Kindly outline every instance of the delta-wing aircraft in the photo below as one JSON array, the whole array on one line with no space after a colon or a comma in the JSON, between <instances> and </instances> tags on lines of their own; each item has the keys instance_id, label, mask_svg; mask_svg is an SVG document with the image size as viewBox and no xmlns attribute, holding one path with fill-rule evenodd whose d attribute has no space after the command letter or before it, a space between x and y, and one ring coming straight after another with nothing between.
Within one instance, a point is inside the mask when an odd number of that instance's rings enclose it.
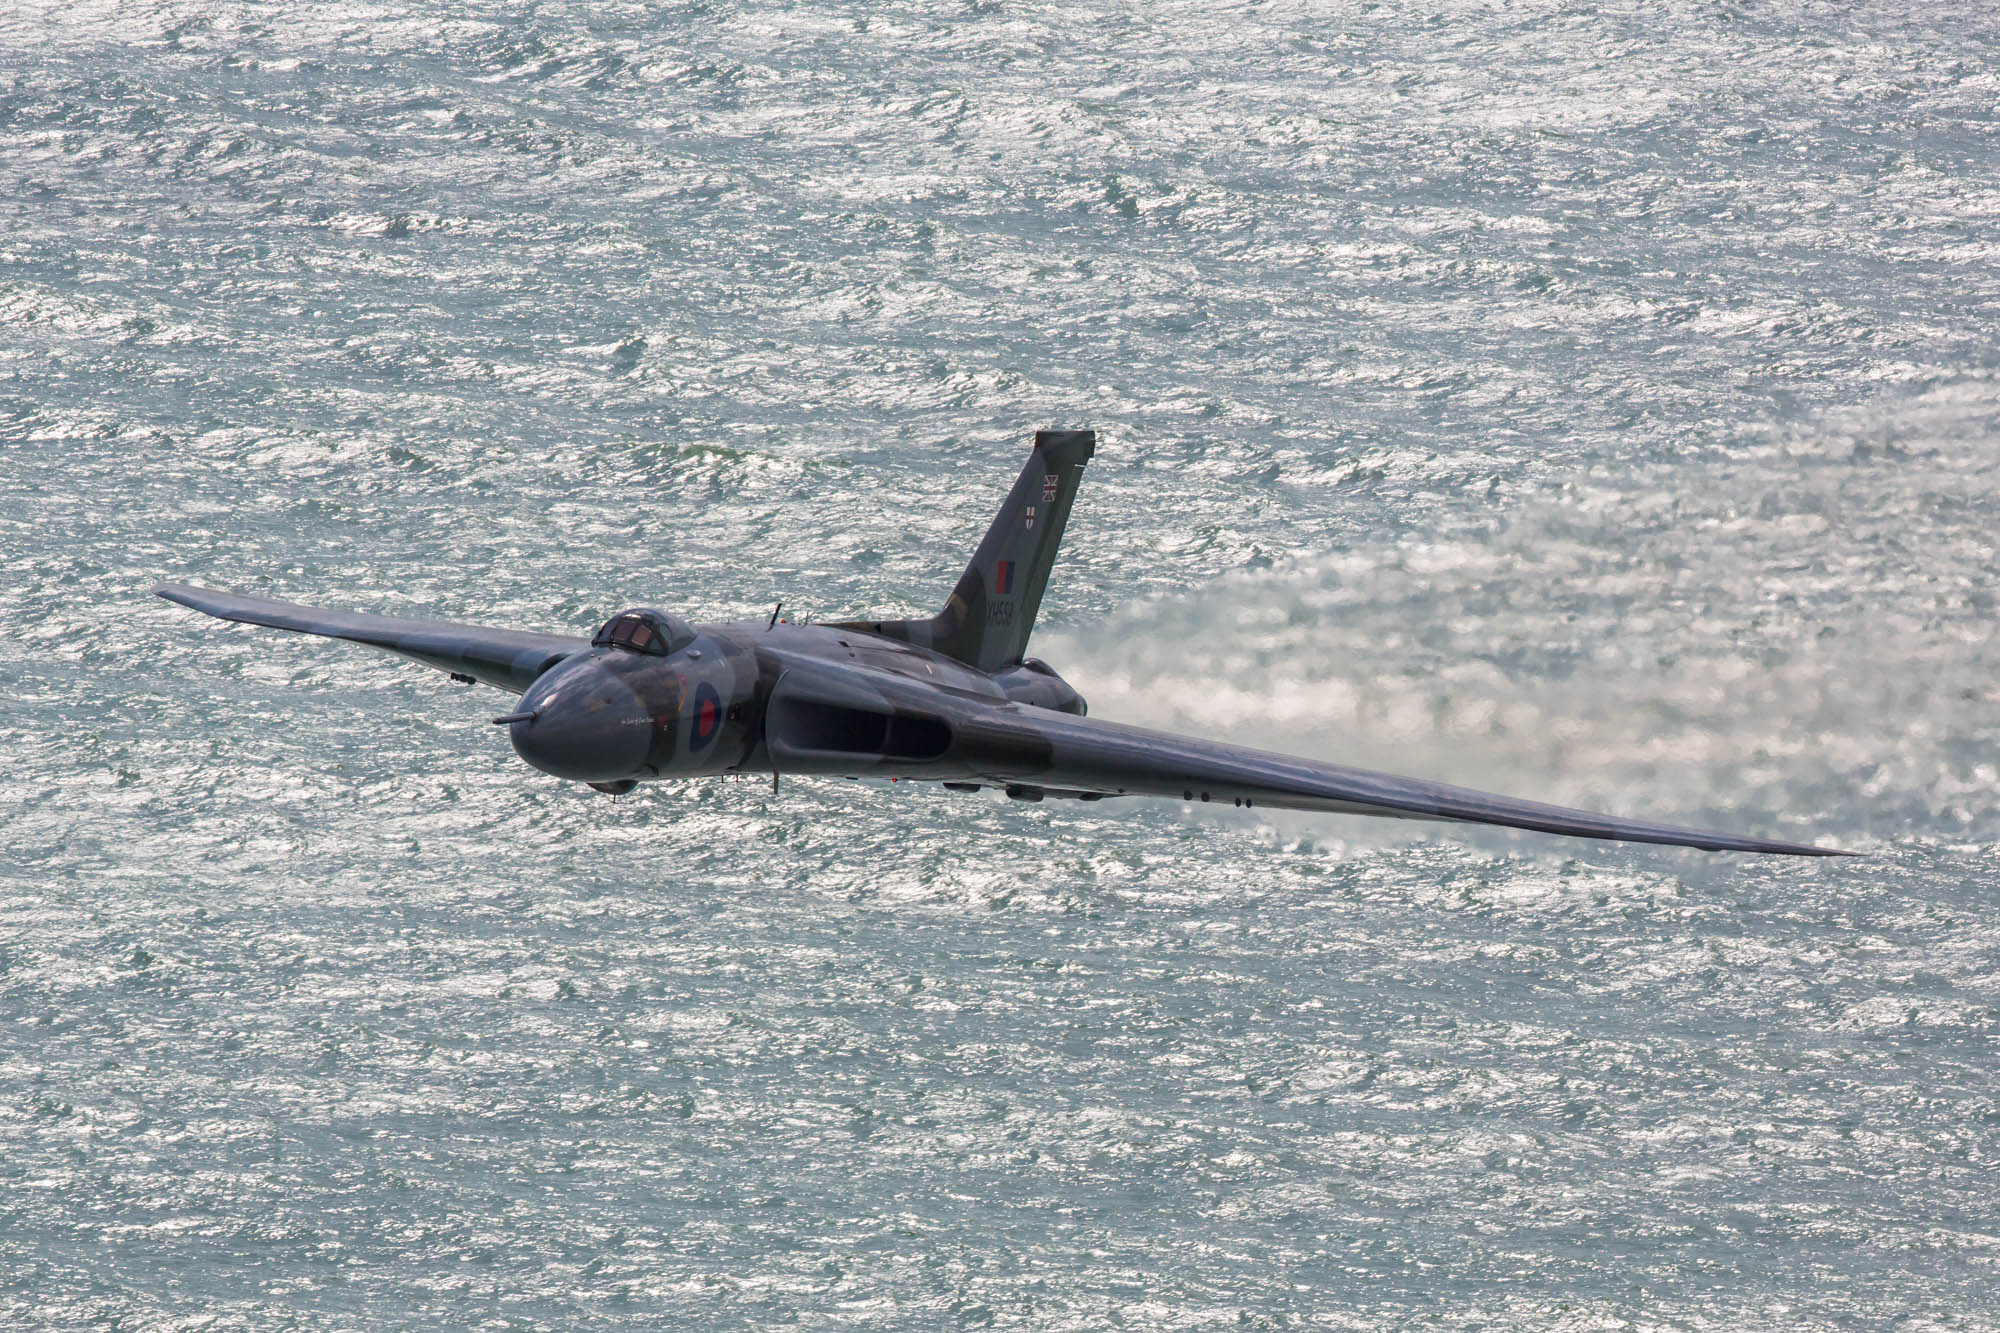
<instances>
[{"instance_id":1,"label":"delta-wing aircraft","mask_svg":"<svg viewBox=\"0 0 2000 1333\"><path fill-rule=\"evenodd\" d=\"M639 607L613 616L590 639L332 610L173 584L156 587L158 595L219 618L363 643L520 696L503 723L519 756L548 774L619 795L644 782L748 773L932 780L958 793L994 788L1017 800L1135 797L1498 825L1555 834L1734 851L1820 856L1845 854L1834 849L1619 818L1088 718L1084 699L1049 666L1025 653L1084 467L1096 448L1092 431L1039 431L1029 459L942 610L928 619L789 624L779 619L695 626L666 611Z\"/></svg>"}]
</instances>

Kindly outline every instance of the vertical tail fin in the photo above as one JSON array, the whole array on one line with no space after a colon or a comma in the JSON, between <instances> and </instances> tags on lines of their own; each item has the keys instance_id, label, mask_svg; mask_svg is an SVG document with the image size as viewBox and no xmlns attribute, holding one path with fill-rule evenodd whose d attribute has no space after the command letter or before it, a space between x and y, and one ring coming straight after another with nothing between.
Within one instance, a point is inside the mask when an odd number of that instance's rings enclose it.
<instances>
[{"instance_id":1,"label":"vertical tail fin","mask_svg":"<svg viewBox=\"0 0 2000 1333\"><path fill-rule=\"evenodd\" d=\"M1094 455L1094 431L1038 431L1028 461L942 610L927 620L852 622L843 627L877 634L930 648L988 673L1022 660L1086 462Z\"/></svg>"}]
</instances>

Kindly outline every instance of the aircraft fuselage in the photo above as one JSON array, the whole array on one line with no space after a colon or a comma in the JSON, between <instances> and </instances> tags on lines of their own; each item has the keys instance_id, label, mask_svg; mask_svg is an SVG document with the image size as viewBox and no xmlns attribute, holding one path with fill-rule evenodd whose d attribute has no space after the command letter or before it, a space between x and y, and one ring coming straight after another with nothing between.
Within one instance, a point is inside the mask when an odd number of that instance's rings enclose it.
<instances>
[{"instance_id":1,"label":"aircraft fuselage","mask_svg":"<svg viewBox=\"0 0 2000 1333\"><path fill-rule=\"evenodd\" d=\"M737 772L845 770L871 744L885 771L973 778L971 768L951 762L952 709L909 710L882 694L904 680L938 691L939 701L955 698L988 708L1013 703L1081 714L1086 708L1074 690L1039 662L989 675L927 649L845 626L746 623L692 626L693 639L668 657L601 644L565 658L523 692L508 724L514 748L528 764L558 777L621 790L639 782ZM804 667L819 682L831 677L855 694L846 729L815 719L807 731L780 727L773 746L768 714L788 670ZM881 748L895 730L903 731L902 748Z\"/></svg>"}]
</instances>

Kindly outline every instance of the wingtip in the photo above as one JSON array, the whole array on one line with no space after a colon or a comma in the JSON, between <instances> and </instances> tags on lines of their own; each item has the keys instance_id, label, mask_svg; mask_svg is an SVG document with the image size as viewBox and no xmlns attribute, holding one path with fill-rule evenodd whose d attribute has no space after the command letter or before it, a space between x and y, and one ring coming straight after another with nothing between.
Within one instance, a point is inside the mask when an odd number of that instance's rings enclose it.
<instances>
[{"instance_id":1,"label":"wingtip","mask_svg":"<svg viewBox=\"0 0 2000 1333\"><path fill-rule=\"evenodd\" d=\"M1862 851L1805 844L1779 843L1762 850L1797 856L1820 857L1865 857L1871 854Z\"/></svg>"}]
</instances>

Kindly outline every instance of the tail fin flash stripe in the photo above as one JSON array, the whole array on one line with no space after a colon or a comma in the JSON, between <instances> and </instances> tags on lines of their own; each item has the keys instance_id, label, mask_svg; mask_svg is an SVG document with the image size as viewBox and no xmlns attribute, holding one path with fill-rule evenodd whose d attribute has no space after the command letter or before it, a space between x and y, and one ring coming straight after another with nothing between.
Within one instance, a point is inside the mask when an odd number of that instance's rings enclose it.
<instances>
[{"instance_id":1,"label":"tail fin flash stripe","mask_svg":"<svg viewBox=\"0 0 2000 1333\"><path fill-rule=\"evenodd\" d=\"M1022 660L1086 463L1095 453L1095 433L1087 431L1038 431L1028 460L941 612L927 620L851 622L842 626L928 647L988 673Z\"/></svg>"}]
</instances>

